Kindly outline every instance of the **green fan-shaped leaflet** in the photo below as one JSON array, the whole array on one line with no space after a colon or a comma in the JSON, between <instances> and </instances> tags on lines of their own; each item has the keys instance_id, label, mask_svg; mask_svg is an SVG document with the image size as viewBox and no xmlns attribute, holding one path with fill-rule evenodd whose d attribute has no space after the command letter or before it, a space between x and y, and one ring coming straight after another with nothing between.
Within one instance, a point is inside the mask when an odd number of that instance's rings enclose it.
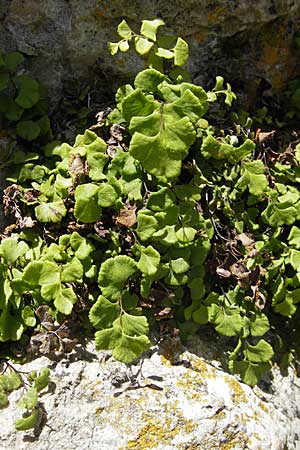
<instances>
[{"instance_id":1,"label":"green fan-shaped leaflet","mask_svg":"<svg viewBox=\"0 0 300 450\"><path fill-rule=\"evenodd\" d=\"M137 270L137 266L135 261L129 257L125 255L120 255L113 258L109 258L102 264L99 272L98 279L99 286L104 296L111 300L117 300L121 298L123 289L130 278L135 274Z\"/></svg>"}]
</instances>

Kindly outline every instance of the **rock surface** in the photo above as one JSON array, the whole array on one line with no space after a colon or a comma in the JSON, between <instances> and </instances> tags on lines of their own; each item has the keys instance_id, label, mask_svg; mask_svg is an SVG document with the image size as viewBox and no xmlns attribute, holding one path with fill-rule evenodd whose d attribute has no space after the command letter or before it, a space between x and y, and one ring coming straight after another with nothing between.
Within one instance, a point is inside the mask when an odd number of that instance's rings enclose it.
<instances>
[{"instance_id":1,"label":"rock surface","mask_svg":"<svg viewBox=\"0 0 300 450\"><path fill-rule=\"evenodd\" d=\"M300 0L260 0L254 3L247 0L175 0L171 1L161 0L130 1L120 0L40 0L2 0L0 6L0 47L6 51L17 49L28 56L28 66L31 72L49 87L52 100L60 98L65 80L80 79L90 84L92 94L94 88L102 94L103 104L107 103L110 89L114 90L124 81L131 77L141 66L134 54L122 54L112 59L107 50L107 42L116 40L116 26L124 17L137 32L142 19L164 18L169 31L186 39L190 43L191 57L189 68L196 81L205 86L212 85L215 75L224 75L229 82L239 81L242 89L247 91L250 97L257 91L263 79L276 90L283 88L287 80L295 78L300 74L299 57L300 11Z\"/></svg>"},{"instance_id":2,"label":"rock surface","mask_svg":"<svg viewBox=\"0 0 300 450\"><path fill-rule=\"evenodd\" d=\"M166 341L159 351L155 348L142 362L130 368L113 360L107 352L96 352L91 342L85 351L78 349L79 359L73 361L63 360L54 363L43 357L22 366L22 370L38 369L44 366L50 366L52 370L53 390L41 398L47 417L47 423L35 433L15 432L13 423L16 417L20 417L20 412L15 406L16 393L11 394L9 407L1 412L0 450L99 450L194 450L198 449L209 450L245 449L254 450L300 450L299 432L300 428L300 383L292 371L284 379L277 371L273 371L272 393L267 393L258 388L253 389L241 383L234 377L226 373L192 352L206 345L197 338L192 344L189 352L175 340Z\"/></svg>"}]
</instances>

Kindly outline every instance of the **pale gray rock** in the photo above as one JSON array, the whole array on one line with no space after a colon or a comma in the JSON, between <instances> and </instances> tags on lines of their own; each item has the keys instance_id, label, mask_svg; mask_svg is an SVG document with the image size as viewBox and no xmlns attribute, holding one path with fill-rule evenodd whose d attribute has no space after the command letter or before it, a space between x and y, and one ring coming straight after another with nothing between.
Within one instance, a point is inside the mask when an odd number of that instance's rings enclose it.
<instances>
[{"instance_id":1,"label":"pale gray rock","mask_svg":"<svg viewBox=\"0 0 300 450\"><path fill-rule=\"evenodd\" d=\"M9 408L1 411L0 450L99 450L183 450L209 449L234 450L298 450L300 446L299 436L300 424L300 384L294 372L290 370L288 376L282 377L278 370L273 370L274 378L267 393L257 387L253 389L216 367L217 361L208 361L192 352L200 348L202 341L197 338L191 345L189 351L181 346L176 339L168 340L160 349L154 348L142 361L130 368L113 360L107 352L97 352L91 342L85 351L78 349L80 359L72 358L53 363L44 356L22 366L22 370L30 370L48 366L52 369L52 392L47 392L40 398L48 418L46 424L34 433L14 432L14 420L22 414L15 405L19 392L11 394Z\"/></svg>"}]
</instances>

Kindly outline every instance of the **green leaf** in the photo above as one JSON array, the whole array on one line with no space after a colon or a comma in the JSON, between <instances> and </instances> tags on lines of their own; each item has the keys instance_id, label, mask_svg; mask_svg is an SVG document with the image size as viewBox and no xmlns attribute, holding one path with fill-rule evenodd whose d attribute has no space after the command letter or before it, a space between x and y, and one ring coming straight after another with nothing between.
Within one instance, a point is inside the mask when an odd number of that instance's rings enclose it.
<instances>
[{"instance_id":1,"label":"green leaf","mask_svg":"<svg viewBox=\"0 0 300 450\"><path fill-rule=\"evenodd\" d=\"M33 311L30 306L26 305L22 310L22 314L21 312L22 317L22 321L23 319L25 325L30 327L34 327L36 324L36 319Z\"/></svg>"},{"instance_id":2,"label":"green leaf","mask_svg":"<svg viewBox=\"0 0 300 450\"><path fill-rule=\"evenodd\" d=\"M25 110L18 105L17 105L12 98L7 95L3 93L0 93L0 112L3 112L8 120L16 121L20 119L24 111ZM0 79L0 84L1 82L1 77Z\"/></svg>"},{"instance_id":3,"label":"green leaf","mask_svg":"<svg viewBox=\"0 0 300 450\"><path fill-rule=\"evenodd\" d=\"M90 183L86 184L83 184L76 187L74 196L75 198L75 203L74 214L75 218L85 223L95 222L99 219L101 212L101 208L99 204L99 186L95 184Z\"/></svg>"},{"instance_id":4,"label":"green leaf","mask_svg":"<svg viewBox=\"0 0 300 450\"><path fill-rule=\"evenodd\" d=\"M94 248L94 247L86 238L81 236L78 232L73 232L70 238L70 244L74 250L75 251L75 255L79 260L84 261L93 252Z\"/></svg>"},{"instance_id":5,"label":"green leaf","mask_svg":"<svg viewBox=\"0 0 300 450\"><path fill-rule=\"evenodd\" d=\"M50 379L49 374L50 376L50 372L49 368L42 368L39 375L34 379L34 387L36 388L37 392L39 392L44 389L49 385Z\"/></svg>"},{"instance_id":6,"label":"green leaf","mask_svg":"<svg viewBox=\"0 0 300 450\"><path fill-rule=\"evenodd\" d=\"M185 117L177 121L173 121L169 125L166 117L164 128L159 126L159 132L154 136L147 136L139 132L135 132L130 143L129 151L132 156L141 162L145 170L159 179L164 182L174 179L179 175L181 168L181 161L186 156L188 149L194 141L196 136L194 128L188 117ZM152 114L154 120L160 124L161 119L159 111Z\"/></svg>"},{"instance_id":7,"label":"green leaf","mask_svg":"<svg viewBox=\"0 0 300 450\"><path fill-rule=\"evenodd\" d=\"M298 249L300 249L300 230L298 227L294 226L291 229L288 237L289 245L294 246Z\"/></svg>"},{"instance_id":8,"label":"green leaf","mask_svg":"<svg viewBox=\"0 0 300 450\"><path fill-rule=\"evenodd\" d=\"M125 20L121 20L123 21L118 25L117 30L118 35L122 38L124 39L128 39L130 40L132 35L132 31L128 25Z\"/></svg>"},{"instance_id":9,"label":"green leaf","mask_svg":"<svg viewBox=\"0 0 300 450\"><path fill-rule=\"evenodd\" d=\"M60 272L58 266L53 262L45 260L47 261L33 261L28 264L24 270L22 280L27 283L31 286L41 286L45 284L56 284L60 283Z\"/></svg>"},{"instance_id":10,"label":"green leaf","mask_svg":"<svg viewBox=\"0 0 300 450\"><path fill-rule=\"evenodd\" d=\"M145 92L149 92L149 93L157 91L157 87L160 83L166 79L166 76L160 72L154 69L147 69L138 73L135 79L134 84L135 88Z\"/></svg>"},{"instance_id":11,"label":"green leaf","mask_svg":"<svg viewBox=\"0 0 300 450\"><path fill-rule=\"evenodd\" d=\"M47 202L42 202L37 206L35 208L35 214L37 219L41 222L48 222L57 223L61 222L63 217L66 215L67 211L65 206L63 200L59 200L57 201L46 203Z\"/></svg>"},{"instance_id":12,"label":"green leaf","mask_svg":"<svg viewBox=\"0 0 300 450\"><path fill-rule=\"evenodd\" d=\"M298 216L298 212L296 208L288 202L282 203L275 203L271 202L267 207L261 214L263 221L268 224L275 228L279 227L283 225L291 225L297 220Z\"/></svg>"},{"instance_id":13,"label":"green leaf","mask_svg":"<svg viewBox=\"0 0 300 450\"><path fill-rule=\"evenodd\" d=\"M8 407L9 401L7 395L2 391L0 391L0 409L5 408L7 405Z\"/></svg>"},{"instance_id":14,"label":"green leaf","mask_svg":"<svg viewBox=\"0 0 300 450\"><path fill-rule=\"evenodd\" d=\"M39 418L40 414L40 410L38 409L34 409L31 413L30 415L27 415L22 418L15 421L15 427L17 431L25 431L29 429L33 428L37 425Z\"/></svg>"},{"instance_id":15,"label":"green leaf","mask_svg":"<svg viewBox=\"0 0 300 450\"><path fill-rule=\"evenodd\" d=\"M176 259L171 261L171 267L172 271L176 274L180 274L184 273L188 271L190 267L189 263L183 258L178 258Z\"/></svg>"},{"instance_id":16,"label":"green leaf","mask_svg":"<svg viewBox=\"0 0 300 450\"><path fill-rule=\"evenodd\" d=\"M97 349L103 349L112 350L113 357L122 362L129 363L136 359L144 351L149 348L151 344L148 337L144 334L148 333L148 326L147 319L142 316L135 316L125 313L119 318L115 320L112 327L108 329L98 331L95 333L96 345Z\"/></svg>"},{"instance_id":17,"label":"green leaf","mask_svg":"<svg viewBox=\"0 0 300 450\"><path fill-rule=\"evenodd\" d=\"M136 230L139 238L142 242L148 239L157 231L158 227L158 223L154 215L149 212L143 211L139 211L137 215L138 225Z\"/></svg>"},{"instance_id":18,"label":"green leaf","mask_svg":"<svg viewBox=\"0 0 300 450\"><path fill-rule=\"evenodd\" d=\"M122 113L127 122L129 122L133 116L148 116L156 109L158 105L156 105L154 101L145 96L139 88L130 93L123 99L122 104Z\"/></svg>"},{"instance_id":19,"label":"green leaf","mask_svg":"<svg viewBox=\"0 0 300 450\"><path fill-rule=\"evenodd\" d=\"M274 353L272 346L267 342L263 339L262 339L255 345L251 345L247 343L246 347L244 351L244 354L248 361L252 362L253 363L268 362L273 357Z\"/></svg>"},{"instance_id":20,"label":"green leaf","mask_svg":"<svg viewBox=\"0 0 300 450\"><path fill-rule=\"evenodd\" d=\"M61 274L61 281L66 283L73 282L81 282L83 277L83 267L79 259L75 257L70 261L70 262L65 265Z\"/></svg>"},{"instance_id":21,"label":"green leaf","mask_svg":"<svg viewBox=\"0 0 300 450\"><path fill-rule=\"evenodd\" d=\"M125 255L120 255L113 258L110 258L103 262L100 269L98 279L99 286L101 290L103 295L109 299L114 300L118 300L122 296L122 292L129 278L133 276L136 272L137 266L134 260L129 257Z\"/></svg>"},{"instance_id":22,"label":"green leaf","mask_svg":"<svg viewBox=\"0 0 300 450\"><path fill-rule=\"evenodd\" d=\"M2 240L0 246L0 255L4 260L5 264L11 265L20 257L24 255L29 250L29 246L23 241L18 242L17 238L16 238L10 237L12 238L7 238Z\"/></svg>"},{"instance_id":23,"label":"green leaf","mask_svg":"<svg viewBox=\"0 0 300 450\"><path fill-rule=\"evenodd\" d=\"M197 232L197 230L191 227L186 226L179 228L176 232L176 236L179 241L183 243L188 243L193 241Z\"/></svg>"},{"instance_id":24,"label":"green leaf","mask_svg":"<svg viewBox=\"0 0 300 450\"><path fill-rule=\"evenodd\" d=\"M38 82L33 79L27 75L20 75L15 77L14 81L19 91L17 96L15 100L18 105L26 109L30 108L37 103L40 97L39 86Z\"/></svg>"},{"instance_id":25,"label":"green leaf","mask_svg":"<svg viewBox=\"0 0 300 450\"><path fill-rule=\"evenodd\" d=\"M0 316L0 341L4 342L10 340L15 341L20 339L25 329L24 325L18 316L10 314L9 309L5 308L2 312Z\"/></svg>"},{"instance_id":26,"label":"green leaf","mask_svg":"<svg viewBox=\"0 0 300 450\"><path fill-rule=\"evenodd\" d=\"M192 318L195 323L202 325L207 324L209 320L208 307L204 305L202 305L202 306L193 312L192 313Z\"/></svg>"},{"instance_id":27,"label":"green leaf","mask_svg":"<svg viewBox=\"0 0 300 450\"><path fill-rule=\"evenodd\" d=\"M77 297L72 288L63 288L61 289L60 289L54 300L54 305L58 311L65 315L67 315L71 314L73 307L73 306L77 301Z\"/></svg>"},{"instance_id":28,"label":"green leaf","mask_svg":"<svg viewBox=\"0 0 300 450\"><path fill-rule=\"evenodd\" d=\"M155 43L151 42L147 39L140 37L135 37L135 48L138 54L143 55L147 54L150 50L154 44Z\"/></svg>"},{"instance_id":29,"label":"green leaf","mask_svg":"<svg viewBox=\"0 0 300 450\"><path fill-rule=\"evenodd\" d=\"M174 58L174 52L171 50L170 50L163 48L159 47L155 52L158 57L166 59L170 59Z\"/></svg>"},{"instance_id":30,"label":"green leaf","mask_svg":"<svg viewBox=\"0 0 300 450\"><path fill-rule=\"evenodd\" d=\"M8 86L9 80L9 74L6 72L2 72L4 73L0 73L0 91L4 90ZM0 107L2 111L2 107L0 105ZM5 111L4 109L3 112Z\"/></svg>"},{"instance_id":31,"label":"green leaf","mask_svg":"<svg viewBox=\"0 0 300 450\"><path fill-rule=\"evenodd\" d=\"M40 127L38 123L31 121L33 120L30 120L26 121L22 121L18 122L16 129L18 135L22 138L26 140L31 141L37 138L40 134Z\"/></svg>"},{"instance_id":32,"label":"green leaf","mask_svg":"<svg viewBox=\"0 0 300 450\"><path fill-rule=\"evenodd\" d=\"M242 319L238 310L234 308L225 307L214 304L209 307L209 321L215 325L215 329L221 334L227 336L234 336L238 335L241 331L243 323L242 324Z\"/></svg>"},{"instance_id":33,"label":"green leaf","mask_svg":"<svg viewBox=\"0 0 300 450\"><path fill-rule=\"evenodd\" d=\"M99 185L98 190L98 205L102 207L108 207L113 206L118 198L118 195L114 188L109 184L105 184L103 183Z\"/></svg>"},{"instance_id":34,"label":"green leaf","mask_svg":"<svg viewBox=\"0 0 300 450\"><path fill-rule=\"evenodd\" d=\"M247 318L247 325L252 336L261 336L263 335L269 330L270 326L269 321L266 315L261 313L260 314L256 313L254 317L251 317ZM244 322L246 318L247 317L244 317Z\"/></svg>"},{"instance_id":35,"label":"green leaf","mask_svg":"<svg viewBox=\"0 0 300 450\"><path fill-rule=\"evenodd\" d=\"M137 265L138 268L144 275L149 276L155 275L158 270L159 265L160 261L160 253L156 250L150 245L151 246L145 247L141 246L140 248L141 254L139 261Z\"/></svg>"},{"instance_id":36,"label":"green leaf","mask_svg":"<svg viewBox=\"0 0 300 450\"><path fill-rule=\"evenodd\" d=\"M183 39L179 37L174 48L174 62L175 66L183 66L187 61L189 56L188 45Z\"/></svg>"},{"instance_id":37,"label":"green leaf","mask_svg":"<svg viewBox=\"0 0 300 450\"><path fill-rule=\"evenodd\" d=\"M147 38L148 38L153 41L156 41L156 36L157 30L160 26L165 25L164 21L160 19L155 19L151 21L149 20L143 20L141 26L140 33Z\"/></svg>"},{"instance_id":38,"label":"green leaf","mask_svg":"<svg viewBox=\"0 0 300 450\"><path fill-rule=\"evenodd\" d=\"M222 76L217 76L216 78L216 82L214 87L213 90L214 91L219 91L223 89L224 79Z\"/></svg>"},{"instance_id":39,"label":"green leaf","mask_svg":"<svg viewBox=\"0 0 300 450\"><path fill-rule=\"evenodd\" d=\"M22 64L24 62L24 58L22 54L18 52L12 52L5 56L5 64L7 69L11 72L15 71L18 65Z\"/></svg>"},{"instance_id":40,"label":"green leaf","mask_svg":"<svg viewBox=\"0 0 300 450\"><path fill-rule=\"evenodd\" d=\"M106 328L110 328L114 322L120 314L120 307L118 303L107 300L104 296L100 295L95 303L90 310L89 315L89 319L92 325L98 330Z\"/></svg>"},{"instance_id":41,"label":"green leaf","mask_svg":"<svg viewBox=\"0 0 300 450\"><path fill-rule=\"evenodd\" d=\"M267 371L271 369L271 364L267 362L261 363L253 363L245 360L241 361L237 361L231 360L229 363L229 368L231 372L240 374L242 381L251 386L256 385L260 380L263 374Z\"/></svg>"},{"instance_id":42,"label":"green leaf","mask_svg":"<svg viewBox=\"0 0 300 450\"><path fill-rule=\"evenodd\" d=\"M148 208L154 211L164 211L169 207L173 205L176 201L176 197L170 189L166 187L164 187L157 192L153 192L149 197L147 204Z\"/></svg>"},{"instance_id":43,"label":"green leaf","mask_svg":"<svg viewBox=\"0 0 300 450\"><path fill-rule=\"evenodd\" d=\"M18 406L29 410L34 409L38 404L38 392L36 388L34 387L30 387L24 395L19 402Z\"/></svg>"},{"instance_id":44,"label":"green leaf","mask_svg":"<svg viewBox=\"0 0 300 450\"><path fill-rule=\"evenodd\" d=\"M268 182L266 177L264 174L265 170L265 166L261 160L258 160L250 162L242 162L241 176L236 185L236 189L245 190L247 186L250 193L258 197L262 195L267 192L268 186Z\"/></svg>"},{"instance_id":45,"label":"green leaf","mask_svg":"<svg viewBox=\"0 0 300 450\"><path fill-rule=\"evenodd\" d=\"M111 55L113 56L117 54L119 47L119 43L117 42L118 43L109 42L108 44L108 48Z\"/></svg>"}]
</instances>

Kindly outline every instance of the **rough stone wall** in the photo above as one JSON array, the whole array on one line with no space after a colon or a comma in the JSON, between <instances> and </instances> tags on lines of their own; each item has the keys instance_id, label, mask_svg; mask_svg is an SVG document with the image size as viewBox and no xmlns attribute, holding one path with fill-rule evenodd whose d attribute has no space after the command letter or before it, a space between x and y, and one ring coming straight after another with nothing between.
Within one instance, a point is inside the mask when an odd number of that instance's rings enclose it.
<instances>
[{"instance_id":1,"label":"rough stone wall","mask_svg":"<svg viewBox=\"0 0 300 450\"><path fill-rule=\"evenodd\" d=\"M116 39L115 28L124 17L138 31L141 20L162 17L170 31L185 38L189 42L191 56L189 67L196 81L207 86L212 83L211 78L218 74L225 76L228 81L239 81L241 85L251 96L255 93L261 80L266 80L276 90L282 89L288 80L300 76L299 50L295 44L295 37L300 36L300 0L260 0L253 2L246 0L130 0L0 0L0 48L7 50L17 49L28 56L28 66L31 72L49 87L52 99L56 100L60 98L64 80L77 79L88 80L92 85L97 78L97 88L106 92L108 87L114 89L123 81L131 77L142 65L133 54L122 54L112 59L107 50L107 42Z\"/></svg>"}]
</instances>

